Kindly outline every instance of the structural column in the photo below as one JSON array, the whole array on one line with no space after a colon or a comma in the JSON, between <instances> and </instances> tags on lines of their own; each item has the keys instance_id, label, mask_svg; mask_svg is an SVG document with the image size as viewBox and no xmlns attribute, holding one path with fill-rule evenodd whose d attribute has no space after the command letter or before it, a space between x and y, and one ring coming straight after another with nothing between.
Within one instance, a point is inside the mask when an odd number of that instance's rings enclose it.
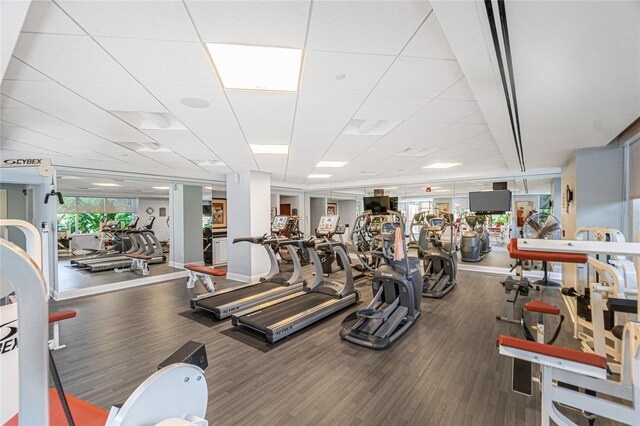
<instances>
[{"instance_id":1,"label":"structural column","mask_svg":"<svg viewBox=\"0 0 640 426\"><path fill-rule=\"evenodd\" d=\"M270 231L270 224L271 188L269 174L255 171L244 171L240 172L227 174L227 200L228 218L227 223L228 259L227 278L244 282L254 282L269 271L269 259L263 247L259 245L247 243L233 244L234 238L252 236L261 236Z\"/></svg>"},{"instance_id":2,"label":"structural column","mask_svg":"<svg viewBox=\"0 0 640 426\"><path fill-rule=\"evenodd\" d=\"M170 196L171 216L171 251L170 266L181 268L186 264L192 263L204 266L202 240L202 187L198 186L178 184L172 184Z\"/></svg>"}]
</instances>

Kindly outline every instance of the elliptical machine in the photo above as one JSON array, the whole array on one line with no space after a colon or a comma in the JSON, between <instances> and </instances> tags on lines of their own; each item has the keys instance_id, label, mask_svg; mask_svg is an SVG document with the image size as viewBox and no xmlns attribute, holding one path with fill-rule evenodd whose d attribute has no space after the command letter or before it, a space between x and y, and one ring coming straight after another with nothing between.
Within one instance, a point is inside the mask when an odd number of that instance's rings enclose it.
<instances>
[{"instance_id":1,"label":"elliptical machine","mask_svg":"<svg viewBox=\"0 0 640 426\"><path fill-rule=\"evenodd\" d=\"M482 214L476 214L476 231L480 235L480 239L482 250L483 255L490 252L492 249L490 245L490 235L488 229L486 225L486 216Z\"/></svg>"},{"instance_id":2,"label":"elliptical machine","mask_svg":"<svg viewBox=\"0 0 640 426\"><path fill-rule=\"evenodd\" d=\"M422 296L432 298L442 298L455 287L457 271L457 256L455 250L455 243L450 240L446 247L440 238L444 233L443 224L445 223L443 219L439 219L443 223L436 223L436 219L430 219L427 223L423 219L423 213L417 213L414 217L411 226L410 236L412 240L409 245L410 251L417 252L418 258L422 259L424 270L422 277L423 284L422 289ZM415 226L420 226L420 234L417 242L412 232ZM449 219L450 235L454 235L454 222Z\"/></svg>"},{"instance_id":3,"label":"elliptical machine","mask_svg":"<svg viewBox=\"0 0 640 426\"><path fill-rule=\"evenodd\" d=\"M363 258L360 262L373 272L372 289L375 296L366 308L355 312L346 317L342 324L340 335L342 339L363 346L375 349L383 349L388 347L407 331L419 317L421 300L418 296L422 290L422 280L419 270L419 258L408 256L405 238L403 234L404 222L400 213L389 210L387 221L378 228L379 232L371 236L369 243L371 247L371 256L383 261L374 271ZM365 212L356 219L352 235L352 240L357 256L361 256L358 248L357 235L363 235L359 226L371 223L372 212ZM399 239L401 246L397 245Z\"/></svg>"},{"instance_id":4,"label":"elliptical machine","mask_svg":"<svg viewBox=\"0 0 640 426\"><path fill-rule=\"evenodd\" d=\"M477 216L473 215L465 216L465 221L470 228L462 233L460 253L461 255L461 260L465 262L480 262L484 257L481 238L481 234L477 231L475 229L477 222Z\"/></svg>"}]
</instances>

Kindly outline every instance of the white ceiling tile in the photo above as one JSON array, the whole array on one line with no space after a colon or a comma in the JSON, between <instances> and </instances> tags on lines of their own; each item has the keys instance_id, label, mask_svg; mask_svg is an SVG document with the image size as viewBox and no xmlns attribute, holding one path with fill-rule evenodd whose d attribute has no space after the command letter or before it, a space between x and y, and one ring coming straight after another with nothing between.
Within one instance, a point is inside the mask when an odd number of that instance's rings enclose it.
<instances>
[{"instance_id":1,"label":"white ceiling tile","mask_svg":"<svg viewBox=\"0 0 640 426\"><path fill-rule=\"evenodd\" d=\"M45 81L50 79L38 71L14 58L12 58L9 63L4 78L6 80L28 80Z\"/></svg>"},{"instance_id":2,"label":"white ceiling tile","mask_svg":"<svg viewBox=\"0 0 640 426\"><path fill-rule=\"evenodd\" d=\"M465 101L449 100L435 99L420 110L409 119L411 121L417 121L437 123L455 123L479 111L479 107L475 101Z\"/></svg>"},{"instance_id":3,"label":"white ceiling tile","mask_svg":"<svg viewBox=\"0 0 640 426\"><path fill-rule=\"evenodd\" d=\"M60 34L64 34L85 35L84 31L57 6L52 2L48 0L40 0L38 1L32 1L26 18L22 28L23 32L49 33Z\"/></svg>"},{"instance_id":4,"label":"white ceiling tile","mask_svg":"<svg viewBox=\"0 0 640 426\"><path fill-rule=\"evenodd\" d=\"M398 149L403 149L411 146L423 139L432 136L448 126L447 124L439 123L413 122L408 121L401 124L388 134L378 141L374 149L384 152L383 149L390 147L398 147Z\"/></svg>"},{"instance_id":5,"label":"white ceiling tile","mask_svg":"<svg viewBox=\"0 0 640 426\"><path fill-rule=\"evenodd\" d=\"M402 52L402 56L410 56L428 58L440 59L457 60L450 46L434 13L432 13L414 36L413 38Z\"/></svg>"},{"instance_id":6,"label":"white ceiling tile","mask_svg":"<svg viewBox=\"0 0 640 426\"><path fill-rule=\"evenodd\" d=\"M241 132L218 132L196 131L197 136L215 151L215 154L231 168L236 171L247 170L257 170L257 165L255 161L248 145L243 138Z\"/></svg>"},{"instance_id":7,"label":"white ceiling tile","mask_svg":"<svg viewBox=\"0 0 640 426\"><path fill-rule=\"evenodd\" d=\"M461 79L439 96L439 99L466 100L475 100L474 95L465 77Z\"/></svg>"},{"instance_id":8,"label":"white ceiling tile","mask_svg":"<svg viewBox=\"0 0 640 426\"><path fill-rule=\"evenodd\" d=\"M362 94L368 94L382 76L394 59L394 56L371 55L333 52L307 51L304 64L301 93Z\"/></svg>"},{"instance_id":9,"label":"white ceiling tile","mask_svg":"<svg viewBox=\"0 0 640 426\"><path fill-rule=\"evenodd\" d=\"M5 127L3 124L2 129L2 136L9 139L19 142L27 143L45 148L50 147L54 147L60 143L59 139L51 137L41 133L17 126Z\"/></svg>"},{"instance_id":10,"label":"white ceiling tile","mask_svg":"<svg viewBox=\"0 0 640 426\"><path fill-rule=\"evenodd\" d=\"M224 93L221 89L209 88L175 87L154 86L148 88L160 101L165 106L186 126L197 134L198 132L217 133L234 133L239 134L240 130ZM192 108L183 104L181 100L186 98L195 98L203 100L210 105L204 108Z\"/></svg>"},{"instance_id":11,"label":"white ceiling tile","mask_svg":"<svg viewBox=\"0 0 640 426\"><path fill-rule=\"evenodd\" d=\"M484 133L488 130L488 126L479 124L453 124L435 135L433 135L437 138L471 138L480 135Z\"/></svg>"},{"instance_id":12,"label":"white ceiling tile","mask_svg":"<svg viewBox=\"0 0 640 426\"><path fill-rule=\"evenodd\" d=\"M335 137L339 134L353 116L366 97L361 95L319 94L300 94L299 97L294 130L294 139L297 132L315 132L319 134L329 134Z\"/></svg>"},{"instance_id":13,"label":"white ceiling tile","mask_svg":"<svg viewBox=\"0 0 640 426\"><path fill-rule=\"evenodd\" d=\"M460 123L465 124L487 124L483 114L482 111L478 111L478 112L460 121Z\"/></svg>"},{"instance_id":14,"label":"white ceiling tile","mask_svg":"<svg viewBox=\"0 0 640 426\"><path fill-rule=\"evenodd\" d=\"M0 104L2 108L31 108L23 103L22 103L8 97L4 95L0 95Z\"/></svg>"},{"instance_id":15,"label":"white ceiling tile","mask_svg":"<svg viewBox=\"0 0 640 426\"><path fill-rule=\"evenodd\" d=\"M296 93L278 93L247 91L236 91L228 90L227 95L247 140L250 143L275 144L286 144L290 142L297 97Z\"/></svg>"},{"instance_id":16,"label":"white ceiling tile","mask_svg":"<svg viewBox=\"0 0 640 426\"><path fill-rule=\"evenodd\" d=\"M121 64L145 86L203 87L221 87L209 62L204 47L199 43L147 40L104 38L97 38L98 42Z\"/></svg>"},{"instance_id":17,"label":"white ceiling tile","mask_svg":"<svg viewBox=\"0 0 640 426\"><path fill-rule=\"evenodd\" d=\"M207 145L201 141L190 131L170 130L147 130L143 132L170 150L178 153L187 158L200 161L217 159L217 157Z\"/></svg>"},{"instance_id":18,"label":"white ceiling tile","mask_svg":"<svg viewBox=\"0 0 640 426\"><path fill-rule=\"evenodd\" d=\"M330 161L351 161L360 154L367 151L367 149L373 146L380 138L380 136L366 136L344 135L340 135L321 160ZM334 168L328 168L325 170L334 171ZM344 168L339 169L343 170Z\"/></svg>"},{"instance_id":19,"label":"white ceiling tile","mask_svg":"<svg viewBox=\"0 0 640 426\"><path fill-rule=\"evenodd\" d=\"M256 155L255 158L258 164L260 171L270 173L276 174L280 174L284 175L287 163L287 156L265 155Z\"/></svg>"},{"instance_id":20,"label":"white ceiling tile","mask_svg":"<svg viewBox=\"0 0 640 426\"><path fill-rule=\"evenodd\" d=\"M58 1L63 9L91 35L130 38L185 41L198 41L197 35L185 8L182 2L176 1L71 1Z\"/></svg>"},{"instance_id":21,"label":"white ceiling tile","mask_svg":"<svg viewBox=\"0 0 640 426\"><path fill-rule=\"evenodd\" d=\"M343 51L347 52L397 55L409 40L431 8L427 1L397 1L389 2L367 1L315 1L313 8L307 43L307 48L313 50Z\"/></svg>"},{"instance_id":22,"label":"white ceiling tile","mask_svg":"<svg viewBox=\"0 0 640 426\"><path fill-rule=\"evenodd\" d=\"M132 79L129 83L113 84L107 84L76 82L70 82L64 83L68 88L104 109L111 111L123 111L152 112L163 113L168 111L142 86Z\"/></svg>"},{"instance_id":23,"label":"white ceiling tile","mask_svg":"<svg viewBox=\"0 0 640 426\"><path fill-rule=\"evenodd\" d=\"M404 121L430 101L430 99L424 98L414 98L387 96L377 96L373 95L369 96L353 118L357 119L378 120Z\"/></svg>"},{"instance_id":24,"label":"white ceiling tile","mask_svg":"<svg viewBox=\"0 0 640 426\"><path fill-rule=\"evenodd\" d=\"M463 74L457 62L445 60L405 57L399 57L373 92L374 95L435 98L461 78Z\"/></svg>"},{"instance_id":25,"label":"white ceiling tile","mask_svg":"<svg viewBox=\"0 0 640 426\"><path fill-rule=\"evenodd\" d=\"M125 123L83 99L67 89L54 82L40 81L8 81L3 84L2 89L3 94L18 100L53 116L112 141L147 142L149 138Z\"/></svg>"},{"instance_id":26,"label":"white ceiling tile","mask_svg":"<svg viewBox=\"0 0 640 426\"><path fill-rule=\"evenodd\" d=\"M18 40L14 53L15 56L55 80L63 82L73 81L80 82L110 83L117 84L129 82L132 78L88 36L59 35L55 34L33 34L23 33Z\"/></svg>"},{"instance_id":27,"label":"white ceiling tile","mask_svg":"<svg viewBox=\"0 0 640 426\"><path fill-rule=\"evenodd\" d=\"M234 43L241 44L303 48L310 5L310 1L193 1L189 0L186 3L196 26L204 42Z\"/></svg>"},{"instance_id":28,"label":"white ceiling tile","mask_svg":"<svg viewBox=\"0 0 640 426\"><path fill-rule=\"evenodd\" d=\"M0 149L5 150L12 150L16 151L29 152L41 154L61 156L66 156L66 155L51 149L45 148L40 146L27 144L8 139L4 137L0 137Z\"/></svg>"}]
</instances>

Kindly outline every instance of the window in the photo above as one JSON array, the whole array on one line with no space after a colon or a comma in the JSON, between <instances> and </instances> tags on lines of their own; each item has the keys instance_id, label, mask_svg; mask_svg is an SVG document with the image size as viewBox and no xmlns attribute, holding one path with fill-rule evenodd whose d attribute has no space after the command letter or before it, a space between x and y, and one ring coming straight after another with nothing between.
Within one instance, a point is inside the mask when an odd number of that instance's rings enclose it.
<instances>
[{"instance_id":1,"label":"window","mask_svg":"<svg viewBox=\"0 0 640 426\"><path fill-rule=\"evenodd\" d=\"M58 205L57 218L57 229L60 231L66 231L77 234L100 232L102 224L108 221L118 221L122 222L120 226L124 229L133 219L134 213L137 209L137 199L121 198L79 197L64 197L64 204Z\"/></svg>"}]
</instances>

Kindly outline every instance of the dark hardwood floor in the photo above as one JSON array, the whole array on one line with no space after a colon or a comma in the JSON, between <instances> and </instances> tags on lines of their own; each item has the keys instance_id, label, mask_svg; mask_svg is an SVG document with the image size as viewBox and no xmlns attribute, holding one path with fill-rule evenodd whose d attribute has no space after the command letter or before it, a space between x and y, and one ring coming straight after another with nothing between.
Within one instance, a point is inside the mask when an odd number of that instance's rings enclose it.
<instances>
[{"instance_id":1,"label":"dark hardwood floor","mask_svg":"<svg viewBox=\"0 0 640 426\"><path fill-rule=\"evenodd\" d=\"M421 318L403 338L386 351L374 351L342 341L338 335L341 321L351 310L362 308L371 298L370 286L364 281L358 287L363 295L364 303L342 312L303 332L289 337L266 352L221 333L233 326L227 321L204 325L178 314L189 310L188 301L193 292L185 288L185 279L52 304L51 311L70 306L78 310L78 317L61 323L61 335L68 348L55 352L65 391L106 409L117 403L122 403L138 384L155 371L157 364L188 340L206 343L209 365L206 374L209 390L208 420L214 425L261 424L307 424L534 425L540 422L538 396L528 398L511 392L511 360L498 355L496 341L499 334L521 335L518 326L497 322L494 316L503 312L505 296L498 276L461 271L459 275L459 286L441 300L423 299ZM577 348L568 323L557 344ZM557 290L546 290L542 300L562 305ZM576 416L580 424L588 424L582 417ZM597 424L612 424L599 420Z\"/></svg>"}]
</instances>

